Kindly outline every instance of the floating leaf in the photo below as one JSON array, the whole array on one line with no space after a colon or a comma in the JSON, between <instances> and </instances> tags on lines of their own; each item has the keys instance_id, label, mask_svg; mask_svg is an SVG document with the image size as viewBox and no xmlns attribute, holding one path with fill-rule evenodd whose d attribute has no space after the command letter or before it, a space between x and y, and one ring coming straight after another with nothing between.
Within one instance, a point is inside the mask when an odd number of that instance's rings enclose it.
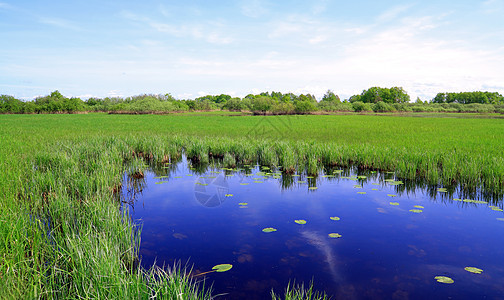
<instances>
[{"instance_id":1,"label":"floating leaf","mask_svg":"<svg viewBox=\"0 0 504 300\"><path fill-rule=\"evenodd\" d=\"M249 183L240 183L240 185L249 185Z\"/></svg>"},{"instance_id":2,"label":"floating leaf","mask_svg":"<svg viewBox=\"0 0 504 300\"><path fill-rule=\"evenodd\" d=\"M503 212L504 210L500 208L496 207L495 207L490 208L494 211L496 211Z\"/></svg>"},{"instance_id":3,"label":"floating leaf","mask_svg":"<svg viewBox=\"0 0 504 300\"><path fill-rule=\"evenodd\" d=\"M228 177L233 177L235 175L231 174L228 174L224 176Z\"/></svg>"},{"instance_id":4,"label":"floating leaf","mask_svg":"<svg viewBox=\"0 0 504 300\"><path fill-rule=\"evenodd\" d=\"M334 216L336 217L330 217L330 219L336 221L340 220L340 217Z\"/></svg>"},{"instance_id":5,"label":"floating leaf","mask_svg":"<svg viewBox=\"0 0 504 300\"><path fill-rule=\"evenodd\" d=\"M225 194L225 197L231 197L234 195L232 194Z\"/></svg>"},{"instance_id":6,"label":"floating leaf","mask_svg":"<svg viewBox=\"0 0 504 300\"><path fill-rule=\"evenodd\" d=\"M362 188L362 186L360 185L354 185L353 188Z\"/></svg>"},{"instance_id":7,"label":"floating leaf","mask_svg":"<svg viewBox=\"0 0 504 300\"><path fill-rule=\"evenodd\" d=\"M456 198L452 199L455 201L462 201L462 199Z\"/></svg>"},{"instance_id":8,"label":"floating leaf","mask_svg":"<svg viewBox=\"0 0 504 300\"><path fill-rule=\"evenodd\" d=\"M301 225L306 224L306 220L299 219L301 220L295 220L294 222Z\"/></svg>"},{"instance_id":9,"label":"floating leaf","mask_svg":"<svg viewBox=\"0 0 504 300\"><path fill-rule=\"evenodd\" d=\"M374 188L373 187L372 191L378 191L378 189Z\"/></svg>"},{"instance_id":10,"label":"floating leaf","mask_svg":"<svg viewBox=\"0 0 504 300\"><path fill-rule=\"evenodd\" d=\"M233 266L230 264L220 264L215 266L211 269L214 270L217 272L224 272L230 270Z\"/></svg>"},{"instance_id":11,"label":"floating leaf","mask_svg":"<svg viewBox=\"0 0 504 300\"><path fill-rule=\"evenodd\" d=\"M182 178L182 176L176 176L172 178L178 179Z\"/></svg>"},{"instance_id":12,"label":"floating leaf","mask_svg":"<svg viewBox=\"0 0 504 300\"><path fill-rule=\"evenodd\" d=\"M317 187L310 187L307 189L311 190L315 190L319 188Z\"/></svg>"},{"instance_id":13,"label":"floating leaf","mask_svg":"<svg viewBox=\"0 0 504 300\"><path fill-rule=\"evenodd\" d=\"M409 212L418 213L422 213L423 211L419 209L412 209L408 211L411 211Z\"/></svg>"},{"instance_id":14,"label":"floating leaf","mask_svg":"<svg viewBox=\"0 0 504 300\"><path fill-rule=\"evenodd\" d=\"M305 178L309 179L313 179L315 177L311 176L308 176Z\"/></svg>"},{"instance_id":15,"label":"floating leaf","mask_svg":"<svg viewBox=\"0 0 504 300\"><path fill-rule=\"evenodd\" d=\"M395 185L400 185L405 184L401 181L394 181L390 182L390 185L397 186Z\"/></svg>"},{"instance_id":16,"label":"floating leaf","mask_svg":"<svg viewBox=\"0 0 504 300\"><path fill-rule=\"evenodd\" d=\"M401 205L397 202L391 202L388 204L395 206Z\"/></svg>"},{"instance_id":17,"label":"floating leaf","mask_svg":"<svg viewBox=\"0 0 504 300\"><path fill-rule=\"evenodd\" d=\"M254 183L263 183L263 181L256 181L258 180L254 181Z\"/></svg>"},{"instance_id":18,"label":"floating leaf","mask_svg":"<svg viewBox=\"0 0 504 300\"><path fill-rule=\"evenodd\" d=\"M277 231L277 229L271 227L268 227L261 230L264 231L262 232L269 233Z\"/></svg>"},{"instance_id":19,"label":"floating leaf","mask_svg":"<svg viewBox=\"0 0 504 300\"><path fill-rule=\"evenodd\" d=\"M298 181L298 183L306 183L306 181Z\"/></svg>"},{"instance_id":20,"label":"floating leaf","mask_svg":"<svg viewBox=\"0 0 504 300\"><path fill-rule=\"evenodd\" d=\"M330 233L327 235L331 238L338 238L342 237L342 235L338 233Z\"/></svg>"},{"instance_id":21,"label":"floating leaf","mask_svg":"<svg viewBox=\"0 0 504 300\"><path fill-rule=\"evenodd\" d=\"M194 176L191 174L186 174L186 176Z\"/></svg>"},{"instance_id":22,"label":"floating leaf","mask_svg":"<svg viewBox=\"0 0 504 300\"><path fill-rule=\"evenodd\" d=\"M244 206L248 205L248 203L241 202L243 203L238 203L239 205Z\"/></svg>"},{"instance_id":23,"label":"floating leaf","mask_svg":"<svg viewBox=\"0 0 504 300\"><path fill-rule=\"evenodd\" d=\"M387 196L392 197L397 197L397 195L391 194L387 194Z\"/></svg>"},{"instance_id":24,"label":"floating leaf","mask_svg":"<svg viewBox=\"0 0 504 300\"><path fill-rule=\"evenodd\" d=\"M300 175L298 174L295 174L291 176L295 177L300 177Z\"/></svg>"},{"instance_id":25,"label":"floating leaf","mask_svg":"<svg viewBox=\"0 0 504 300\"><path fill-rule=\"evenodd\" d=\"M377 183L370 183L373 185L379 186L381 184Z\"/></svg>"},{"instance_id":26,"label":"floating leaf","mask_svg":"<svg viewBox=\"0 0 504 300\"><path fill-rule=\"evenodd\" d=\"M416 205L414 206L415 208L424 209L424 207L420 205Z\"/></svg>"},{"instance_id":27,"label":"floating leaf","mask_svg":"<svg viewBox=\"0 0 504 300\"><path fill-rule=\"evenodd\" d=\"M368 177L366 176L360 175L362 176L357 176L358 179L365 179Z\"/></svg>"},{"instance_id":28,"label":"floating leaf","mask_svg":"<svg viewBox=\"0 0 504 300\"><path fill-rule=\"evenodd\" d=\"M356 192L359 194L366 194L366 192Z\"/></svg>"},{"instance_id":29,"label":"floating leaf","mask_svg":"<svg viewBox=\"0 0 504 300\"><path fill-rule=\"evenodd\" d=\"M484 270L474 267L466 267L463 269L469 272L477 274L481 274L483 271Z\"/></svg>"},{"instance_id":30,"label":"floating leaf","mask_svg":"<svg viewBox=\"0 0 504 300\"><path fill-rule=\"evenodd\" d=\"M451 284L454 283L454 280L449 277L443 276L436 276L435 278L438 282L447 284Z\"/></svg>"}]
</instances>

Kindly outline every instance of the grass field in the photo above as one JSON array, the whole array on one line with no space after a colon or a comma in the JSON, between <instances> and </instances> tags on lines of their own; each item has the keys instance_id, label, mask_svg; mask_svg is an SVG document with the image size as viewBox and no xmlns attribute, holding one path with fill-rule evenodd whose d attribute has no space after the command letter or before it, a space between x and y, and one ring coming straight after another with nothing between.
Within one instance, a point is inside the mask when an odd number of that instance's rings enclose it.
<instances>
[{"instance_id":1,"label":"grass field","mask_svg":"<svg viewBox=\"0 0 504 300\"><path fill-rule=\"evenodd\" d=\"M130 159L132 151L153 154L156 163L179 153L183 147L190 157L206 160L209 153L223 156L228 163L259 160L263 164L279 164L285 167L315 172L324 164L343 166L352 164L367 168L394 171L401 178L421 178L438 185L459 183L470 188L481 188L494 194L504 191L504 122L500 119L453 118L442 115L417 118L398 116L364 115L244 116L228 113L194 113L165 115L0 115L0 236L0 298L49 298L55 294L63 298L133 298L158 292L164 295L183 292L197 297L207 297L190 282L180 280L174 283L167 274L157 270L132 269L139 246L138 232L120 212L111 192L121 181L125 168L124 161Z\"/></svg>"}]
</instances>

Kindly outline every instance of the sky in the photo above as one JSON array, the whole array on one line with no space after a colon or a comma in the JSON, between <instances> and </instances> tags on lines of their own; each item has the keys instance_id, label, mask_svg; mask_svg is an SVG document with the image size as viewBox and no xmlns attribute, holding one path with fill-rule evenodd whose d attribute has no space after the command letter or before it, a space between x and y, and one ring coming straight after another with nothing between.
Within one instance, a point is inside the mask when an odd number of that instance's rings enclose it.
<instances>
[{"instance_id":1,"label":"sky","mask_svg":"<svg viewBox=\"0 0 504 300\"><path fill-rule=\"evenodd\" d=\"M310 1L258 0L217 1L103 0L72 1L0 0L0 93L28 100L59 90L65 96L82 98L119 96L124 97L142 94L170 94L179 99L193 99L202 95L223 93L238 97L266 91L309 93L320 99L328 89L344 99L373 86L387 87L400 86L414 99L430 100L439 92L456 92L481 90L504 93L504 0L469 1L433 0L411 1L314 0Z\"/></svg>"}]
</instances>

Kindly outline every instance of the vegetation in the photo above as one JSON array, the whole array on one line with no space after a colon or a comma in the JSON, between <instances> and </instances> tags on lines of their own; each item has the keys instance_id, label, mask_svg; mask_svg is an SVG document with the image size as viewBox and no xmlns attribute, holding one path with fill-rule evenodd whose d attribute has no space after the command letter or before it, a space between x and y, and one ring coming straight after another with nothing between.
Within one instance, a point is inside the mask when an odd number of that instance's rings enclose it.
<instances>
[{"instance_id":1,"label":"vegetation","mask_svg":"<svg viewBox=\"0 0 504 300\"><path fill-rule=\"evenodd\" d=\"M255 114L270 114L277 115L322 113L331 112L442 112L465 113L469 112L478 113L504 113L504 97L497 92L439 93L430 103L419 99L414 103L410 103L410 96L400 87L385 88L377 87L371 87L360 94L354 95L343 101L333 91L328 90L320 101L310 94L296 95L292 93L283 94L279 92L266 92L255 95L250 94L242 99L223 94L215 96L209 95L190 100L177 100L169 94L161 95L147 94L123 98L118 97L110 98L90 98L85 101L78 98L66 98L58 91L54 91L49 95L25 102L8 95L0 95L0 113L22 114L27 113L67 113L102 112L128 114L144 114L178 112L222 110L244 112L251 112Z\"/></svg>"},{"instance_id":2,"label":"vegetation","mask_svg":"<svg viewBox=\"0 0 504 300\"><path fill-rule=\"evenodd\" d=\"M168 298L172 291L197 298L210 296L201 282L190 281L187 275L190 271L179 266L171 270L145 270L138 266L139 228L135 226L114 195L121 188L122 176L126 172L132 177L141 176L146 164L154 166L179 158L183 149L192 160L203 164L214 158L222 159L227 165L258 162L262 165L280 165L285 173L300 172L315 174L322 168L354 166L365 169L394 171L397 177L406 179L421 178L439 187L459 184L468 189L482 189L490 193L500 193L504 190L503 123L496 119L383 117L360 115L253 116L231 117L214 114L176 114L167 116L149 115L135 116L92 114L88 115L0 115L0 194L4 196L0 201L0 283L0 298L91 298L138 298L156 295ZM273 130L261 131L261 123Z\"/></svg>"}]
</instances>

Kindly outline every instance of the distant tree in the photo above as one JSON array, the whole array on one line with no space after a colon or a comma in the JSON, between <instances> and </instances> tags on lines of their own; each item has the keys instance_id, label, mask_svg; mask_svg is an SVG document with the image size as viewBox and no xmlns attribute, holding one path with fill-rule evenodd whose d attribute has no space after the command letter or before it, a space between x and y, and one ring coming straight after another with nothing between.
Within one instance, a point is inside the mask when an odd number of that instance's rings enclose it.
<instances>
[{"instance_id":1,"label":"distant tree","mask_svg":"<svg viewBox=\"0 0 504 300\"><path fill-rule=\"evenodd\" d=\"M334 94L334 92L330 90L327 90L327 91L324 95L321 101L328 102L336 102L340 103L341 101L338 95Z\"/></svg>"}]
</instances>

